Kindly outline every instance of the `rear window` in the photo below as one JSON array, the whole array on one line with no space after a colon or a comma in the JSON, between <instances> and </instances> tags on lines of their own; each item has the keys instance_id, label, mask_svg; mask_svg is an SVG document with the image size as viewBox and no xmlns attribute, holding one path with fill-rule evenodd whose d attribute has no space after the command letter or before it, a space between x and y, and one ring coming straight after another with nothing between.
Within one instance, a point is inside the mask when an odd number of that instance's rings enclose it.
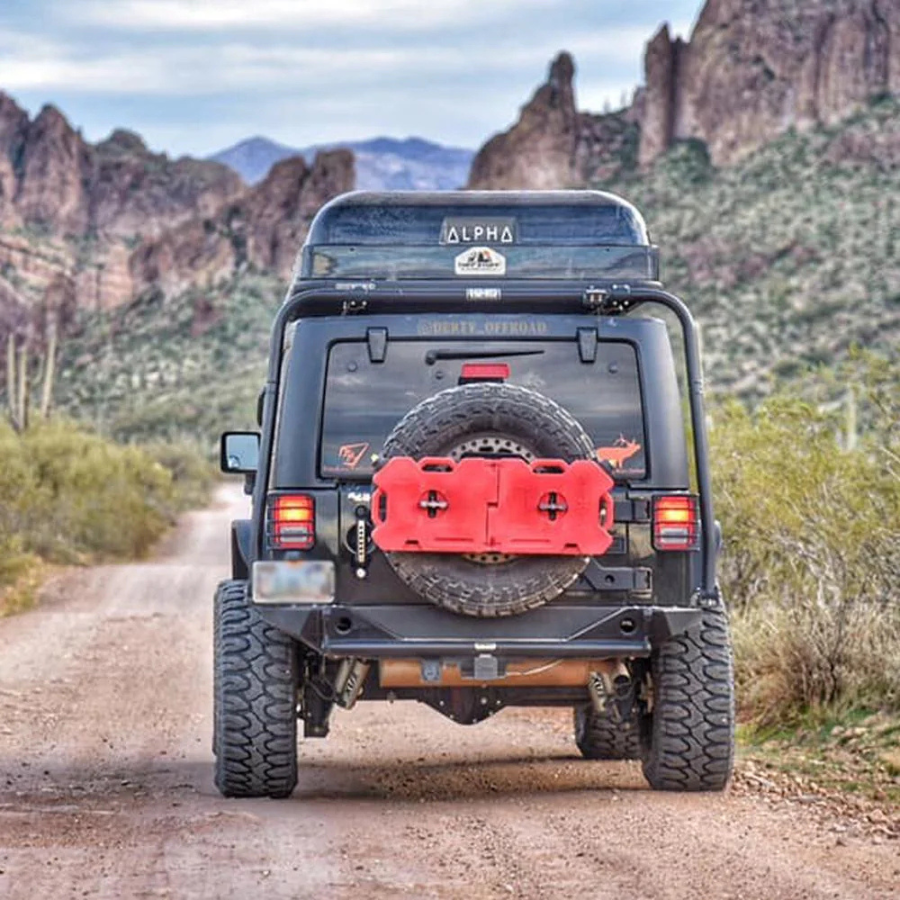
<instances>
[{"instance_id":1,"label":"rear window","mask_svg":"<svg viewBox=\"0 0 900 900\"><path fill-rule=\"evenodd\" d=\"M328 358L320 463L322 476L346 479L370 479L375 463L391 430L408 411L431 395L459 384L463 364L501 362L509 365L508 383L530 388L556 401L578 420L591 437L599 459L606 461L615 478L634 480L646 476L643 418L635 349L623 342L599 342L594 362L581 362L577 341L532 342L415 340L389 342L384 363L371 363L365 342L343 342L332 345Z\"/></svg>"}]
</instances>

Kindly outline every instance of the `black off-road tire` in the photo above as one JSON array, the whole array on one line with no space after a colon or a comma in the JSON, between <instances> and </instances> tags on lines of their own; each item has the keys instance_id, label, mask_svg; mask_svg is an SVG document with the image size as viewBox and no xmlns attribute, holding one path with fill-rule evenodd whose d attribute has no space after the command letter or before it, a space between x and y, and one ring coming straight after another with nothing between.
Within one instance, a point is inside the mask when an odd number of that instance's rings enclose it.
<instances>
[{"instance_id":1,"label":"black off-road tire","mask_svg":"<svg viewBox=\"0 0 900 900\"><path fill-rule=\"evenodd\" d=\"M563 407L539 393L522 387L502 383L475 383L447 389L421 402L398 423L386 440L382 458L443 456L464 441L481 437L502 437L527 448L537 458L561 459L567 462L596 458L591 440L579 423ZM498 617L519 614L553 600L576 580L588 564L587 556L521 556L497 565L482 565L461 555L393 552L386 555L396 574L420 596L439 606L457 613L481 617Z\"/></svg>"},{"instance_id":2,"label":"black off-road tire","mask_svg":"<svg viewBox=\"0 0 900 900\"><path fill-rule=\"evenodd\" d=\"M651 661L652 707L642 730L642 758L644 775L653 789L670 791L719 791L725 788L731 776L734 750L734 687L732 651L727 616L723 610L704 610L699 625L666 641L654 654Z\"/></svg>"},{"instance_id":3,"label":"black off-road tire","mask_svg":"<svg viewBox=\"0 0 900 900\"><path fill-rule=\"evenodd\" d=\"M291 638L264 622L247 600L246 582L233 580L220 583L215 598L214 625L214 716L215 784L225 797L260 797L285 798L291 794L297 782L297 718L296 711L299 677L297 646Z\"/></svg>"},{"instance_id":4,"label":"black off-road tire","mask_svg":"<svg viewBox=\"0 0 900 900\"><path fill-rule=\"evenodd\" d=\"M641 758L640 719L636 705L634 714L624 721L617 721L610 709L598 714L592 705L588 704L574 708L574 727L576 745L584 758L594 760L636 760Z\"/></svg>"}]
</instances>

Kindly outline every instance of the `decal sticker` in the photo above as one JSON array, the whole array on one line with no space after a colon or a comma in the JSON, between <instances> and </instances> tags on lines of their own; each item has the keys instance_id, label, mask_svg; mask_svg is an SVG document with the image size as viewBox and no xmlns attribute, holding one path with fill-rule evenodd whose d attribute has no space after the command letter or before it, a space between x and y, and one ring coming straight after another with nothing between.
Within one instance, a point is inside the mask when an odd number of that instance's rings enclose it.
<instances>
[{"instance_id":1,"label":"decal sticker","mask_svg":"<svg viewBox=\"0 0 900 900\"><path fill-rule=\"evenodd\" d=\"M621 433L611 447L600 447L596 449L596 455L599 461L609 463L612 468L617 470L622 468L623 463L640 452L642 446L638 443L627 439Z\"/></svg>"},{"instance_id":2,"label":"decal sticker","mask_svg":"<svg viewBox=\"0 0 900 900\"><path fill-rule=\"evenodd\" d=\"M489 247L474 247L463 252L455 258L455 274L461 276L502 276L506 274L506 258L500 253Z\"/></svg>"},{"instance_id":3,"label":"decal sticker","mask_svg":"<svg viewBox=\"0 0 900 900\"><path fill-rule=\"evenodd\" d=\"M369 447L369 443L357 443L344 445L339 448L338 455L340 461L343 466L348 469L355 469L359 464Z\"/></svg>"},{"instance_id":4,"label":"decal sticker","mask_svg":"<svg viewBox=\"0 0 900 900\"><path fill-rule=\"evenodd\" d=\"M488 318L476 323L469 319L455 319L446 317L441 319L433 319L421 318L417 324L417 334L425 336L510 336L542 336L549 333L549 326L546 321L537 319L519 319L512 321ZM487 291L492 289L467 289Z\"/></svg>"},{"instance_id":5,"label":"decal sticker","mask_svg":"<svg viewBox=\"0 0 900 900\"><path fill-rule=\"evenodd\" d=\"M508 245L516 243L517 237L516 219L512 218L461 218L449 217L443 220L440 238L440 244L445 245L493 243Z\"/></svg>"}]
</instances>

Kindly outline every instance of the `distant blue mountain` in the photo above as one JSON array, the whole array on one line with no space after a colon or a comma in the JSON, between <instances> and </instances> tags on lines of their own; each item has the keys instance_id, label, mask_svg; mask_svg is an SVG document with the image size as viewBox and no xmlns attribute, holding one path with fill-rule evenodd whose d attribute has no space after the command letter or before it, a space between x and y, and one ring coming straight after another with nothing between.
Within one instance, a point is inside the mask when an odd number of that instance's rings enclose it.
<instances>
[{"instance_id":1,"label":"distant blue mountain","mask_svg":"<svg viewBox=\"0 0 900 900\"><path fill-rule=\"evenodd\" d=\"M317 151L342 147L352 150L356 156L357 188L367 190L427 190L460 188L466 183L474 152L467 149L447 147L414 137L401 140L383 137L363 141L335 143L295 149L257 135L207 157L231 167L247 182L252 184L262 180L275 163L290 156L303 155L310 163Z\"/></svg>"}]
</instances>

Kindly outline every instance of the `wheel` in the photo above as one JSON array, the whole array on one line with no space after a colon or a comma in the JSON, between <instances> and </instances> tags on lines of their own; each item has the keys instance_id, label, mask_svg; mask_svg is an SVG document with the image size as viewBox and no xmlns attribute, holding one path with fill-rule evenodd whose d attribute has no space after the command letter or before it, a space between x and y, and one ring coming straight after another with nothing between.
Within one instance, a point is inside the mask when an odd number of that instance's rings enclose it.
<instances>
[{"instance_id":1,"label":"wheel","mask_svg":"<svg viewBox=\"0 0 900 900\"><path fill-rule=\"evenodd\" d=\"M640 719L635 705L634 714L624 721L617 721L610 710L598 714L591 703L574 709L574 724L576 745L581 753L586 759L599 760L636 760L641 758L640 745Z\"/></svg>"},{"instance_id":2,"label":"wheel","mask_svg":"<svg viewBox=\"0 0 900 900\"><path fill-rule=\"evenodd\" d=\"M653 789L673 791L718 791L724 789L731 775L734 749L734 688L732 652L727 617L723 610L705 610L698 625L684 633L668 639L654 654L651 660L651 707L642 730L642 758L644 775Z\"/></svg>"},{"instance_id":3,"label":"wheel","mask_svg":"<svg viewBox=\"0 0 900 900\"><path fill-rule=\"evenodd\" d=\"M382 458L405 456L417 459L427 457L512 456L527 460L554 458L568 462L596 458L591 440L579 423L557 403L534 391L514 385L495 383L475 383L447 389L421 402L400 421L386 440ZM578 556L512 556L496 553L469 556L450 554L392 552L385 554L398 577L422 597L453 612L482 617L501 617L525 612L557 597L583 573L589 558Z\"/></svg>"},{"instance_id":4,"label":"wheel","mask_svg":"<svg viewBox=\"0 0 900 900\"><path fill-rule=\"evenodd\" d=\"M296 708L299 679L297 648L293 640L262 620L247 600L246 581L225 581L220 584L215 597L214 624L214 720L215 784L225 797L263 797L282 798L290 795L297 782L297 723Z\"/></svg>"}]
</instances>

